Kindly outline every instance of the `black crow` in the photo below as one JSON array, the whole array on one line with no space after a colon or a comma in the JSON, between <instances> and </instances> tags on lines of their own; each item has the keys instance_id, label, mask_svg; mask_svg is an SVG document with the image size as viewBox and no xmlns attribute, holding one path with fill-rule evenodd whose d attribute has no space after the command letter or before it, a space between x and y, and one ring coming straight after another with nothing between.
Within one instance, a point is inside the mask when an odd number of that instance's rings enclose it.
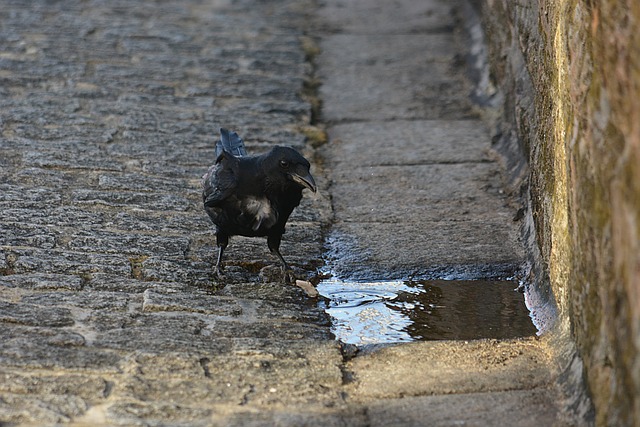
<instances>
[{"instance_id":1,"label":"black crow","mask_svg":"<svg viewBox=\"0 0 640 427\"><path fill-rule=\"evenodd\" d=\"M216 239L219 250L216 266L216 271L219 278L223 277L222 257L230 236L237 235L252 237L266 237L269 250L277 255L282 264L285 281L292 277L289 266L281 254L279 249L286 222L295 207L299 205L304 187L316 192L316 184L310 173L310 163L292 147L276 146L266 153L252 156L247 155L244 143L237 133L220 128L221 139L216 143L216 162L202 178L204 208L216 228Z\"/></svg>"}]
</instances>

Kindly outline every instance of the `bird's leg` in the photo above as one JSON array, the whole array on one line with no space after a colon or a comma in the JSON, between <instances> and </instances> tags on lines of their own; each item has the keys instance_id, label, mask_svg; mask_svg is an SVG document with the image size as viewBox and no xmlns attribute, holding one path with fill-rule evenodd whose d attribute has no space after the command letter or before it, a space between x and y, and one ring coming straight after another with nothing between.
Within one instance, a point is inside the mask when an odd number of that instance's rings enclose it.
<instances>
[{"instance_id":1,"label":"bird's leg","mask_svg":"<svg viewBox=\"0 0 640 427\"><path fill-rule=\"evenodd\" d=\"M293 271L288 264L284 259L279 250L276 250L275 253L276 255L280 260L282 264L283 274L283 281L286 283L292 283L295 279L294 274L293 276Z\"/></svg>"},{"instance_id":2,"label":"bird's leg","mask_svg":"<svg viewBox=\"0 0 640 427\"><path fill-rule=\"evenodd\" d=\"M270 251L276 255L279 259L282 265L283 271L283 279L285 283L292 283L295 279L293 272L288 264L283 257L279 250L281 239L281 235L270 235L267 239L268 246Z\"/></svg>"},{"instance_id":3,"label":"bird's leg","mask_svg":"<svg viewBox=\"0 0 640 427\"><path fill-rule=\"evenodd\" d=\"M216 265L216 274L219 279L223 279L224 277L224 271L222 262L222 258L225 247L223 246L219 246L219 250Z\"/></svg>"},{"instance_id":4,"label":"bird's leg","mask_svg":"<svg viewBox=\"0 0 640 427\"><path fill-rule=\"evenodd\" d=\"M219 249L218 256L216 264L216 274L219 280L224 279L224 270L222 260L223 255L224 251L228 244L228 236L221 234L216 234L217 245Z\"/></svg>"}]
</instances>

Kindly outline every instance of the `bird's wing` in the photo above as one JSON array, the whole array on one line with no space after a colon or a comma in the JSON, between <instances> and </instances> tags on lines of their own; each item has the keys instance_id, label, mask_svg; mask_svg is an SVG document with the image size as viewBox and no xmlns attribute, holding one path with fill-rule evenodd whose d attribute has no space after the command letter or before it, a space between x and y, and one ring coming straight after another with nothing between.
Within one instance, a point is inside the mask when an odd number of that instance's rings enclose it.
<instances>
[{"instance_id":1,"label":"bird's wing","mask_svg":"<svg viewBox=\"0 0 640 427\"><path fill-rule=\"evenodd\" d=\"M216 144L216 158L219 158L222 152L226 152L238 157L245 156L247 155L246 149L243 141L236 132L231 132L224 128L220 128L220 140Z\"/></svg>"},{"instance_id":2,"label":"bird's wing","mask_svg":"<svg viewBox=\"0 0 640 427\"><path fill-rule=\"evenodd\" d=\"M239 159L224 150L215 163L203 177L202 186L203 184L203 199L205 207L215 207L233 194L237 187L239 168Z\"/></svg>"}]
</instances>

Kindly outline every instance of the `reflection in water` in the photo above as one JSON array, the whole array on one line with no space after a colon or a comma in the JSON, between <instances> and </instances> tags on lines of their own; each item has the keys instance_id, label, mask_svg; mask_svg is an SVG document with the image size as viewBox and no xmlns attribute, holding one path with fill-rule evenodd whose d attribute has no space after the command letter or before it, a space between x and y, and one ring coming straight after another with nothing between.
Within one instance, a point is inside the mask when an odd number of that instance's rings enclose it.
<instances>
[{"instance_id":1,"label":"reflection in water","mask_svg":"<svg viewBox=\"0 0 640 427\"><path fill-rule=\"evenodd\" d=\"M508 338L534 335L537 331L532 323L522 294L514 291L516 284L511 281L455 281L433 280L375 282L348 282L332 279L324 281L318 285L318 291L329 300L326 310L333 319L333 330L338 339L346 343L361 344L387 343L426 340L496 338Z\"/></svg>"}]
</instances>

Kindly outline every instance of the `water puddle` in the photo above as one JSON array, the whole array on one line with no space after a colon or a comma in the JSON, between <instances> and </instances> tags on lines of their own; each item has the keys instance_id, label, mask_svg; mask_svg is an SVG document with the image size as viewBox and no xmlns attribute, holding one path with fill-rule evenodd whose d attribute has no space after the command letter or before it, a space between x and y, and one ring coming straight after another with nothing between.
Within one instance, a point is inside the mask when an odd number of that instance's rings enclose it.
<instances>
[{"instance_id":1,"label":"water puddle","mask_svg":"<svg viewBox=\"0 0 640 427\"><path fill-rule=\"evenodd\" d=\"M363 282L343 281L334 278L322 281L316 288L328 301L324 308L332 318L333 332L341 342L359 345L394 343L424 340L444 340L451 339L464 340L484 338L510 338L535 335L538 331L533 324L521 293L514 290L517 286L517 282L505 280L412 280Z\"/></svg>"}]
</instances>

